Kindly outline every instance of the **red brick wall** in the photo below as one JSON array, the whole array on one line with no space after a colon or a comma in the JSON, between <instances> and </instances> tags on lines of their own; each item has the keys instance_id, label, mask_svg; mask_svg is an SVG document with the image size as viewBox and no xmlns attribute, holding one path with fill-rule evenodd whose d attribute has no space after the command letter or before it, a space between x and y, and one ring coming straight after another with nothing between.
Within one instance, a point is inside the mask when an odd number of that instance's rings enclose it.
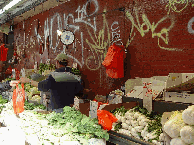
<instances>
[{"instance_id":1,"label":"red brick wall","mask_svg":"<svg viewBox=\"0 0 194 145\"><path fill-rule=\"evenodd\" d=\"M72 0L50 10L25 20L23 29L23 23L18 24L14 32L15 38L15 47L19 49L24 49L27 54L27 58L21 60L21 67L25 63L25 68L32 68L36 54L36 61L40 61L40 57L47 59L46 58L54 59L58 53L62 52L63 45L57 38L56 32L59 23L62 29L66 28L66 20L70 27L68 30L75 32L75 42L66 49L66 54L71 55L70 62L72 66L72 62L77 60L82 66L78 65L82 71L84 80L86 84L86 88L90 88L96 93L105 95L113 89L116 89L128 79L138 77L150 77L156 75L167 75L174 72L179 73L193 72L193 53L194 41L193 43L194 34L192 26L189 22L194 16L194 11L191 2L187 3L188 0L183 0L184 4L176 4L173 0L171 4L167 1L158 0L150 1L140 0L136 1L128 0L121 0L123 1L113 0L106 1L100 0L92 0L91 5L87 4L87 0ZM132 40L130 44L127 48L128 52L125 61L125 78L115 80L107 77L106 70L101 64L110 45L114 34L120 35L120 39L117 43L126 45L129 38ZM41 56L37 53L39 52L38 36L40 36L48 51L47 51ZM81 15L85 11L91 16L81 19ZM51 48L56 46L56 41L58 44L55 51ZM49 36L51 41L46 41L47 36ZM26 43L24 45L24 31ZM73 45L76 46L76 52L73 48ZM124 7L125 11L120 10ZM59 17L59 22L57 18L58 13ZM52 19L54 24L51 26ZM191 26L189 30L187 26ZM38 27L37 34L35 32ZM130 33L131 27L133 31ZM93 58L89 62L89 58ZM48 26L47 23L47 17L48 19ZM103 13L105 9L107 11ZM48 30L48 35L46 33Z\"/></svg>"}]
</instances>

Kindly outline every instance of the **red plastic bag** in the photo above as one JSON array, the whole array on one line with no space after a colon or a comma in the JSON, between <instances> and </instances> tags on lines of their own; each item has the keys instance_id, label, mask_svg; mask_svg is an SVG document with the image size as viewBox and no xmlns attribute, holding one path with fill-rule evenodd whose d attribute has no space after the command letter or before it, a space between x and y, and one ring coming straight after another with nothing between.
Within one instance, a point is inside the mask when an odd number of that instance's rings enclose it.
<instances>
[{"instance_id":1,"label":"red plastic bag","mask_svg":"<svg viewBox=\"0 0 194 145\"><path fill-rule=\"evenodd\" d=\"M124 77L124 59L126 56L125 51L123 50L125 50L124 46L120 45L116 45L115 42L113 45L108 48L108 51L104 60L102 63L103 67L104 65L106 69L106 73L109 77L114 78L120 78Z\"/></svg>"},{"instance_id":2,"label":"red plastic bag","mask_svg":"<svg viewBox=\"0 0 194 145\"><path fill-rule=\"evenodd\" d=\"M112 123L116 122L118 120L113 114L108 111L104 110L97 110L98 122L103 128L104 130L108 130L108 131L112 129Z\"/></svg>"},{"instance_id":3,"label":"red plastic bag","mask_svg":"<svg viewBox=\"0 0 194 145\"><path fill-rule=\"evenodd\" d=\"M21 90L18 85L19 84L16 84L16 88L13 92L12 101L13 99L13 106L14 112L17 116L20 112L21 114L24 110L25 95L24 84L21 84L22 88Z\"/></svg>"}]
</instances>

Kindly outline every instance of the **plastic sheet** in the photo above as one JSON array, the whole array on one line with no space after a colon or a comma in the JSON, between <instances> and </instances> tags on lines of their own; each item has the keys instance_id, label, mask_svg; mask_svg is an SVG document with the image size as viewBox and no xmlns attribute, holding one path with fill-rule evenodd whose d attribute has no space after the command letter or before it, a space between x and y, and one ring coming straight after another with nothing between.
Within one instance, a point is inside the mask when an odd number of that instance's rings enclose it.
<instances>
[{"instance_id":1,"label":"plastic sheet","mask_svg":"<svg viewBox=\"0 0 194 145\"><path fill-rule=\"evenodd\" d=\"M118 120L113 114L108 111L104 110L97 110L97 113L99 124L102 125L102 126L104 130L108 130L108 131L112 129L112 123L116 122Z\"/></svg>"}]
</instances>

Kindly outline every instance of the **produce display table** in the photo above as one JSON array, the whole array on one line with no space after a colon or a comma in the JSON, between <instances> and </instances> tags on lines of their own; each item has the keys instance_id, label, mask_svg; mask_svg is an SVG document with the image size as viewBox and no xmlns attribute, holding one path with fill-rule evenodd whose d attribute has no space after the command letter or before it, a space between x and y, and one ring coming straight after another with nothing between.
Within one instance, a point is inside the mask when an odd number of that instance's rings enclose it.
<instances>
[{"instance_id":1,"label":"produce display table","mask_svg":"<svg viewBox=\"0 0 194 145\"><path fill-rule=\"evenodd\" d=\"M79 140L83 141L83 137L80 132L80 131L85 130L85 127L81 128L76 128L80 130L79 131L80 135L78 135L78 131L71 132L73 125L72 127L73 123L67 122L65 127L63 128L56 128L52 125L48 123L50 118L51 120L53 115L59 116L56 114L48 114L52 112L38 109L30 110L26 110L18 115L18 116L15 115L13 109L13 105L9 102L5 104L5 108L3 108L3 110L0 115L0 122L7 126L3 129L7 131L6 135L2 133L1 132L2 131L4 130L0 128L0 142L1 145L16 144L20 145L24 145L28 143L32 145L41 145L45 144L52 145L64 145L68 144L77 145L81 145L79 141L78 140ZM97 144L106 145L106 143L105 139L99 139L92 137L94 138L85 139L86 142L88 142L88 145L93 145ZM106 138L108 134L102 130L102 132L98 128L94 128L95 132L97 131L99 133L103 133L104 132L103 137L106 133ZM89 122L90 118L85 117L81 120L82 124L85 121ZM47 119L42 115L46 114L50 115ZM77 137L75 141L71 141L71 142L68 140L74 140L75 135ZM10 133L13 139L14 140L10 140ZM72 109L69 107L65 108L68 109ZM95 127L98 127L97 123ZM67 113L66 115L65 119L67 117ZM69 111L65 111L63 112L67 112ZM41 114L37 114L37 113L41 113ZM93 123L88 123L91 124Z\"/></svg>"}]
</instances>

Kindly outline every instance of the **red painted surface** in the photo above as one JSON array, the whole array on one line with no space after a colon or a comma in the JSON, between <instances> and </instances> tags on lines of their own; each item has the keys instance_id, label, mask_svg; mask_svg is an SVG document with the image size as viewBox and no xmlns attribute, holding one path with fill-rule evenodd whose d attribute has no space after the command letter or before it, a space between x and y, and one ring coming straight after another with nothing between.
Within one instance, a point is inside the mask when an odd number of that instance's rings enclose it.
<instances>
[{"instance_id":1,"label":"red painted surface","mask_svg":"<svg viewBox=\"0 0 194 145\"><path fill-rule=\"evenodd\" d=\"M22 59L21 64L26 63L25 68L33 68L34 61L40 62L40 57L44 59L50 58L52 63L57 54L61 52L63 48L63 45L57 37L58 22L57 17L54 17L57 12L60 16L61 20L59 23L63 29L66 28L66 21L68 14L71 14L67 22L70 26L68 30L75 31L76 44L74 43L76 47L76 52L73 48L73 44L69 45L66 53L78 60L84 67L78 66L82 71L84 80L86 84L85 88L90 88L96 94L100 94L105 95L112 90L117 88L129 78L142 77L148 77L162 75L168 75L168 73L194 73L194 56L193 52L194 44L194 35L192 31L193 26L191 22L191 30L188 31L188 24L194 15L192 4L192 1L187 4L187 0L184 0L185 4L180 4L172 3L169 12L169 7L165 7L170 3L167 1L158 0L150 1L140 0L136 1L124 0L120 1L116 0L102 1L104 0L93 0L91 4L86 4L88 0L71 0L71 1L49 10L45 12L30 18L24 22L24 30L22 22L15 27L14 33L15 37L15 48L24 49L27 55L27 59ZM106 69L101 65L98 69L98 65L101 64L104 59L107 50L111 44L112 34L120 35L120 39L118 43L122 42L125 46L130 35L130 29L134 26L133 32L130 38L133 39L128 48L127 58L125 60L125 78L119 79L111 79L106 74ZM37 34L40 35L46 49L41 57L39 54L40 46L34 29L37 29ZM81 9L86 6L87 15L94 14L77 22L76 23L76 18L81 18ZM134 23L128 18L126 13L127 11L131 13ZM163 48L176 48L183 51L173 51ZM172 9L176 6L178 10L183 10L180 12L176 12ZM56 42L59 43L55 52L52 48L56 46ZM121 7L125 7L125 11L118 11ZM83 57L82 54L82 41L81 36L83 36ZM74 60L70 57L70 67ZM96 33L93 29L96 22ZM46 30L50 33L46 36ZM25 33L25 45L24 42L24 31ZM103 14L104 9L106 9L106 13ZM48 25L44 26L47 22L48 17ZM36 55L36 60L35 59L34 55ZM53 24L51 23L53 18Z\"/></svg>"}]
</instances>

